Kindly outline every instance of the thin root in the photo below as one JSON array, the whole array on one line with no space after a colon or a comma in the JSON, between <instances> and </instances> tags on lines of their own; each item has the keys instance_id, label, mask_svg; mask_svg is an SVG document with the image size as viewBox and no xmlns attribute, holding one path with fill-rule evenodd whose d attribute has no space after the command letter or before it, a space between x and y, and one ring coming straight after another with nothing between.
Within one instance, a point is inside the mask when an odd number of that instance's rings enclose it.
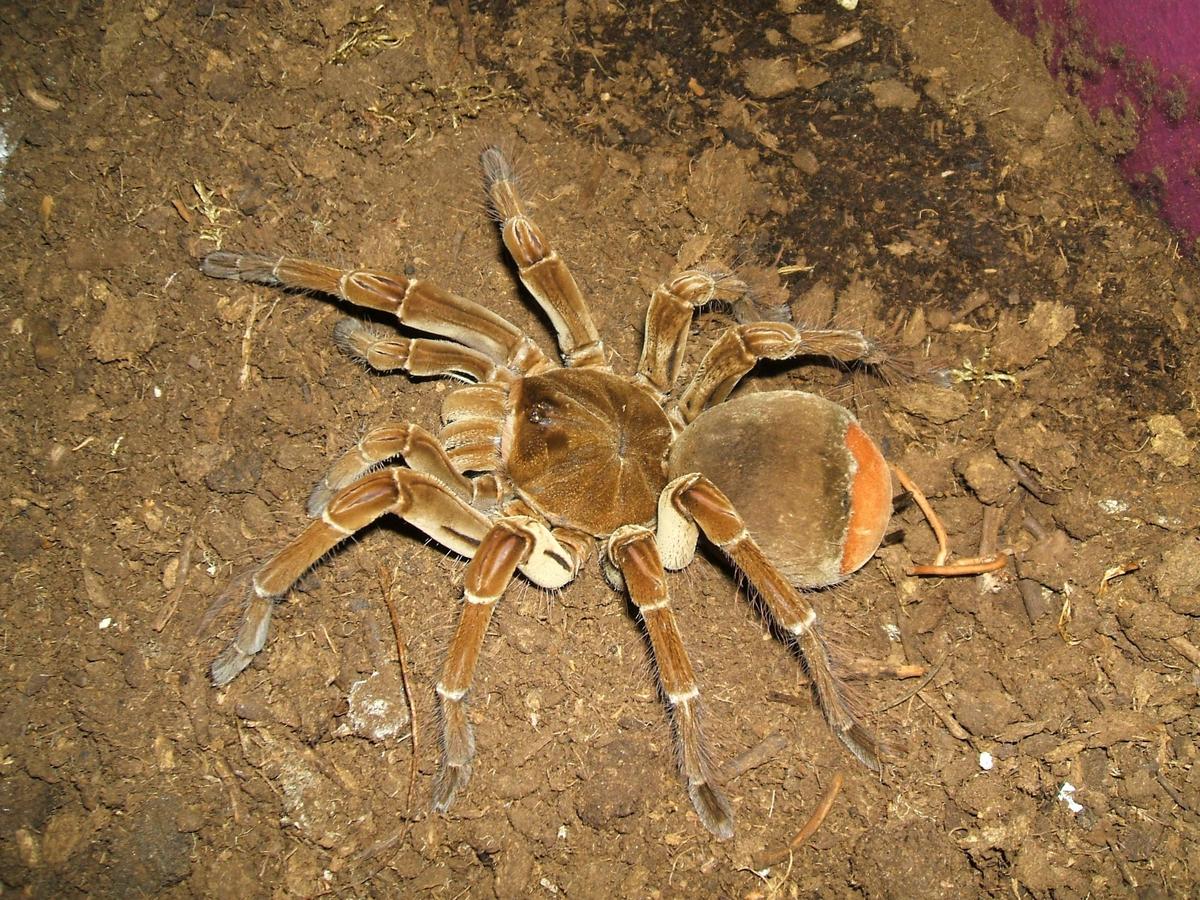
<instances>
[{"instance_id":1,"label":"thin root","mask_svg":"<svg viewBox=\"0 0 1200 900\"><path fill-rule=\"evenodd\" d=\"M162 632L176 611L181 600L191 566L191 559L195 544L198 529L204 513L200 513L194 521L182 544L178 559L176 574L176 582L161 613L152 625L154 632Z\"/></svg>"},{"instance_id":2,"label":"thin root","mask_svg":"<svg viewBox=\"0 0 1200 900\"><path fill-rule=\"evenodd\" d=\"M830 811L835 799L843 784L844 779L841 772L835 772L823 797L810 818L791 841L785 847L763 852L754 859L752 866L756 871L762 871L785 860L818 830Z\"/></svg>"},{"instance_id":3,"label":"thin root","mask_svg":"<svg viewBox=\"0 0 1200 900\"><path fill-rule=\"evenodd\" d=\"M960 560L950 564L942 565L920 565L909 568L906 573L911 576L934 576L947 577L981 575L1001 570L1007 565L1009 556L1006 551L993 558L985 560L971 559Z\"/></svg>"},{"instance_id":4,"label":"thin root","mask_svg":"<svg viewBox=\"0 0 1200 900\"><path fill-rule=\"evenodd\" d=\"M743 774L768 762L785 752L791 744L790 740L780 732L772 732L757 744L726 763L719 772L719 781L727 783Z\"/></svg>"},{"instance_id":5,"label":"thin root","mask_svg":"<svg viewBox=\"0 0 1200 900\"><path fill-rule=\"evenodd\" d=\"M388 577L384 568L381 564L378 568L378 574L384 601L388 611L396 645L402 685L410 719L410 730L412 747L406 805L406 813L411 815L417 772L418 748L418 725L415 706L408 679L406 647L397 611L392 595L392 581Z\"/></svg>"},{"instance_id":6,"label":"thin root","mask_svg":"<svg viewBox=\"0 0 1200 900\"><path fill-rule=\"evenodd\" d=\"M1198 667L1200 667L1200 650L1183 636L1167 638L1167 643L1171 645L1175 650Z\"/></svg>"},{"instance_id":7,"label":"thin root","mask_svg":"<svg viewBox=\"0 0 1200 900\"><path fill-rule=\"evenodd\" d=\"M901 485L907 490L921 510L934 533L939 549L934 562L934 566L943 566L948 555L948 545L946 533L939 518L922 491L903 469L893 463L891 467Z\"/></svg>"},{"instance_id":8,"label":"thin root","mask_svg":"<svg viewBox=\"0 0 1200 900\"><path fill-rule=\"evenodd\" d=\"M897 464L889 463L900 483L911 496L922 512L934 533L939 548L932 565L919 565L908 568L906 574L910 576L923 576L948 577L973 576L998 571L1006 566L1012 551L1007 550L989 559L970 558L948 563L949 550L946 532L939 518L922 491L910 477Z\"/></svg>"}]
</instances>

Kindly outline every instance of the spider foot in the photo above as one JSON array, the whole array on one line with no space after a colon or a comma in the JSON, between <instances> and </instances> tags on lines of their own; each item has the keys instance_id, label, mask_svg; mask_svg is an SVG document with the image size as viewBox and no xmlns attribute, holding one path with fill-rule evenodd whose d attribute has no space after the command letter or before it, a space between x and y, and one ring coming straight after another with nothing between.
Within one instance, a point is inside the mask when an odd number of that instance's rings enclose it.
<instances>
[{"instance_id":1,"label":"spider foot","mask_svg":"<svg viewBox=\"0 0 1200 900\"><path fill-rule=\"evenodd\" d=\"M273 605L272 599L260 597L255 594L251 598L238 632L235 638L230 644L213 662L210 669L211 678L215 686L221 687L227 684L249 665L252 660L265 644L268 632Z\"/></svg>"},{"instance_id":2,"label":"spider foot","mask_svg":"<svg viewBox=\"0 0 1200 900\"><path fill-rule=\"evenodd\" d=\"M473 731L466 717L466 708L463 698L465 691L458 695L453 691L446 691L439 682L438 691L443 700L442 713L442 755L433 788L433 808L439 812L446 812L452 803L457 792L468 783L471 773L471 762L475 753Z\"/></svg>"},{"instance_id":3,"label":"spider foot","mask_svg":"<svg viewBox=\"0 0 1200 900\"><path fill-rule=\"evenodd\" d=\"M720 840L727 840L733 836L734 829L732 808L722 792L709 782L701 781L690 781L688 787L688 792L694 807L704 827Z\"/></svg>"},{"instance_id":4,"label":"spider foot","mask_svg":"<svg viewBox=\"0 0 1200 900\"><path fill-rule=\"evenodd\" d=\"M434 781L433 790L433 809L441 814L448 811L458 791L468 783L471 773L471 768L469 764L456 765L443 762Z\"/></svg>"},{"instance_id":5,"label":"spider foot","mask_svg":"<svg viewBox=\"0 0 1200 900\"><path fill-rule=\"evenodd\" d=\"M846 728L837 731L838 737L856 758L872 771L877 772L881 769L880 753L881 748L877 739L871 732L860 723L854 721Z\"/></svg>"},{"instance_id":6,"label":"spider foot","mask_svg":"<svg viewBox=\"0 0 1200 900\"><path fill-rule=\"evenodd\" d=\"M275 273L276 267L280 261L279 257L271 257L257 253L236 253L222 250L218 250L208 254L201 263L200 268L203 273L211 277L270 284L278 284L279 280Z\"/></svg>"},{"instance_id":7,"label":"spider foot","mask_svg":"<svg viewBox=\"0 0 1200 900\"><path fill-rule=\"evenodd\" d=\"M362 322L353 318L343 318L337 322L333 330L333 337L335 345L345 354L360 361L365 359L367 350L372 340L378 337L376 333Z\"/></svg>"},{"instance_id":8,"label":"spider foot","mask_svg":"<svg viewBox=\"0 0 1200 900\"><path fill-rule=\"evenodd\" d=\"M210 667L210 673L213 684L217 687L222 687L229 683L249 665L253 658L252 654L245 653L234 642L215 658Z\"/></svg>"}]
</instances>

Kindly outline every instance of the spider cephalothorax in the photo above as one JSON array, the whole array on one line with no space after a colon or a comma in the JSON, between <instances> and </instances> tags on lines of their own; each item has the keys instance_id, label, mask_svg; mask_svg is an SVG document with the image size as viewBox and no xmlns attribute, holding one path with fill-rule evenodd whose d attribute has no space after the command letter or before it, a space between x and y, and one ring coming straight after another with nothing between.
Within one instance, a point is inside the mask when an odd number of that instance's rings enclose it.
<instances>
[{"instance_id":1,"label":"spider cephalothorax","mask_svg":"<svg viewBox=\"0 0 1200 900\"><path fill-rule=\"evenodd\" d=\"M612 373L595 369L558 369L520 380L510 391L510 409L501 441L501 456L516 493L552 524L573 527L597 537L609 535L624 524L651 525L656 517L658 498L667 482L666 461L672 434L667 416L647 390Z\"/></svg>"},{"instance_id":2,"label":"spider cephalothorax","mask_svg":"<svg viewBox=\"0 0 1200 900\"><path fill-rule=\"evenodd\" d=\"M461 615L439 683L443 746L433 805L444 811L468 779L475 747L464 704L493 609L517 571L539 586L556 590L572 580L598 540L607 577L627 590L647 631L663 694L669 702L689 794L704 825L720 838L733 834L732 812L715 780L699 721L699 691L671 606L664 572L690 563L700 532L728 555L802 653L822 709L834 731L865 764L878 766L874 741L854 718L830 665L811 604L796 588L829 585L860 566L875 552L887 521L892 483L878 450L845 409L805 393L770 394L774 407L747 397L724 403L736 384L759 360L816 355L843 361L879 362L875 347L857 331L800 329L772 321L731 326L710 349L685 390L673 399L693 310L715 299L736 300L747 288L731 275L696 268L672 277L654 292L647 311L643 350L635 375L614 373L586 305L568 269L523 207L510 166L497 149L483 153L486 189L523 282L554 327L565 367L558 366L516 327L491 311L424 281L364 270L341 270L302 259L217 251L201 267L211 276L321 291L363 307L389 312L406 328L438 337L381 335L359 322L344 319L334 331L338 346L378 370L450 376L472 383L447 394L438 437L410 422L375 427L334 464L309 497L310 526L255 572L251 600L237 636L211 667L214 682L223 686L247 666L265 642L273 603L331 548L384 514L398 514L446 547L468 558ZM770 497L772 472L807 479L805 510L783 508ZM792 455L778 468L738 465L763 449L758 437Z\"/></svg>"}]
</instances>

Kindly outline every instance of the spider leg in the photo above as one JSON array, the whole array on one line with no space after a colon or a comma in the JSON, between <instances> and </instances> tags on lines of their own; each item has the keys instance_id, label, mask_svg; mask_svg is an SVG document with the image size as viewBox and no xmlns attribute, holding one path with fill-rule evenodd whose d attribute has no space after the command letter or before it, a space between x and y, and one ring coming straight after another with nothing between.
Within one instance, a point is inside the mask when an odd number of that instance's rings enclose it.
<instances>
[{"instance_id":1,"label":"spider leg","mask_svg":"<svg viewBox=\"0 0 1200 900\"><path fill-rule=\"evenodd\" d=\"M555 330L561 354L568 366L608 367L603 345L588 308L569 269L538 226L527 215L517 188L516 178L511 165L498 148L490 147L482 155L486 192L495 214L501 222L503 241L519 270L520 278L549 319Z\"/></svg>"},{"instance_id":2,"label":"spider leg","mask_svg":"<svg viewBox=\"0 0 1200 900\"><path fill-rule=\"evenodd\" d=\"M247 666L265 644L274 599L283 596L305 572L342 541L389 512L401 516L443 546L470 559L489 528L489 519L454 493L438 478L395 465L372 473L335 493L322 513L304 531L268 560L252 577L252 596L235 639L214 661L211 672L215 685L225 685ZM570 545L559 541L545 526L527 528L536 539L532 550L519 568L533 582L546 587L560 587L573 578L578 565Z\"/></svg>"},{"instance_id":3,"label":"spider leg","mask_svg":"<svg viewBox=\"0 0 1200 900\"><path fill-rule=\"evenodd\" d=\"M507 415L508 386L495 383L485 383L464 387L448 393L442 405L443 432L441 436L451 463L459 472L474 472L471 478L473 497L472 503L478 508L490 508L496 506L502 497L512 492L506 480L500 473L499 448L504 421ZM484 439L477 445L465 444L458 439L452 448L447 440L455 427L474 431ZM488 427L481 431L484 424Z\"/></svg>"},{"instance_id":4,"label":"spider leg","mask_svg":"<svg viewBox=\"0 0 1200 900\"><path fill-rule=\"evenodd\" d=\"M491 472L501 469L501 454L500 447L503 421L486 418L459 419L443 427L439 434L439 439L445 447L450 462L459 472Z\"/></svg>"},{"instance_id":5,"label":"spider leg","mask_svg":"<svg viewBox=\"0 0 1200 900\"><path fill-rule=\"evenodd\" d=\"M275 257L262 254L216 251L207 255L201 265L201 271L212 277L318 291L338 297L354 305L391 313L405 326L449 338L485 355L497 364L510 368L514 373L527 374L554 367L539 348L512 323L481 305L453 294L429 282L398 274L364 270L341 269L310 260L288 257Z\"/></svg>"},{"instance_id":6,"label":"spider leg","mask_svg":"<svg viewBox=\"0 0 1200 900\"><path fill-rule=\"evenodd\" d=\"M802 656L820 706L832 730L854 755L870 769L877 771L880 766L876 739L858 720L849 703L844 685L833 671L828 649L818 630L816 610L768 558L748 531L742 518L725 495L703 475L692 474L679 477L668 484L659 500L659 530L664 549L670 548L666 561L666 568L677 569L686 565L694 554L698 526L709 540L718 546L745 575L764 601L772 618L795 642Z\"/></svg>"},{"instance_id":7,"label":"spider leg","mask_svg":"<svg viewBox=\"0 0 1200 900\"><path fill-rule=\"evenodd\" d=\"M682 364L692 316L695 310L715 299L736 300L749 290L743 282L729 274L694 268L684 272L659 286L653 293L646 313L643 346L636 378L663 396L672 389Z\"/></svg>"},{"instance_id":8,"label":"spider leg","mask_svg":"<svg viewBox=\"0 0 1200 900\"><path fill-rule=\"evenodd\" d=\"M472 484L454 466L443 447L433 435L416 423L400 422L371 429L349 450L339 458L314 488L308 499L307 510L310 517L320 516L338 491L357 480L379 464L398 457L403 459L411 469L434 477L466 502L470 503L472 498Z\"/></svg>"},{"instance_id":9,"label":"spider leg","mask_svg":"<svg viewBox=\"0 0 1200 900\"><path fill-rule=\"evenodd\" d=\"M252 598L236 637L212 664L212 679L219 686L227 683L246 667L265 644L274 599L283 596L304 573L343 540L389 512L401 516L450 549L470 557L487 529L487 519L434 477L400 467L389 467L368 475L336 493L321 513L304 531L261 566L252 578Z\"/></svg>"},{"instance_id":10,"label":"spider leg","mask_svg":"<svg viewBox=\"0 0 1200 900\"><path fill-rule=\"evenodd\" d=\"M310 517L319 515L335 492L354 481L379 464L397 456L403 457L410 468L433 475L470 503L478 493L476 484L461 474L466 471L495 471L499 465L499 442L509 375L502 379L489 378L483 383L451 392L442 413L449 420L440 441L415 423L395 423L371 430L337 461L312 491L307 506ZM379 368L405 367L415 375L451 374L445 364L474 356L486 362L484 355L452 342L377 338L371 330L351 318L341 321L335 331L339 343L353 355ZM473 423L473 443L467 444L462 433L468 431L467 422ZM482 499L496 499L489 485ZM408 353L393 366L385 364L402 358L401 349ZM437 354L425 354L423 348L433 348Z\"/></svg>"},{"instance_id":11,"label":"spider leg","mask_svg":"<svg viewBox=\"0 0 1200 900\"><path fill-rule=\"evenodd\" d=\"M678 413L684 424L693 421L706 407L726 399L739 380L761 359L788 359L800 356L822 356L845 362L881 363L886 360L879 347L858 331L838 330L804 330L782 322L757 322L730 327L708 351L695 375L678 402Z\"/></svg>"},{"instance_id":12,"label":"spider leg","mask_svg":"<svg viewBox=\"0 0 1200 900\"><path fill-rule=\"evenodd\" d=\"M433 791L433 808L441 813L447 811L457 793L469 780L475 748L473 731L466 714L466 702L488 626L497 603L509 585L518 567L546 551L545 542L550 536L543 524L531 518L515 516L498 519L488 530L465 572L462 611L436 690L440 698L442 717L442 756ZM572 577L581 561L572 545L557 544L558 548L567 552ZM536 572L526 574L539 584Z\"/></svg>"},{"instance_id":13,"label":"spider leg","mask_svg":"<svg viewBox=\"0 0 1200 900\"><path fill-rule=\"evenodd\" d=\"M670 602L663 566L653 533L641 526L625 526L613 534L608 543L608 559L619 569L627 590L642 619L651 643L661 688L670 705L678 744L680 769L687 780L689 796L704 826L721 840L733 835L733 819L731 807L716 783L708 749L699 722L699 691Z\"/></svg>"},{"instance_id":14,"label":"spider leg","mask_svg":"<svg viewBox=\"0 0 1200 900\"><path fill-rule=\"evenodd\" d=\"M500 365L487 354L456 342L421 338L409 339L397 336L384 336L358 320L348 318L339 321L334 330L334 339L341 350L381 372L402 370L417 376L444 376L456 378L466 382L508 384L512 382L515 373Z\"/></svg>"}]
</instances>

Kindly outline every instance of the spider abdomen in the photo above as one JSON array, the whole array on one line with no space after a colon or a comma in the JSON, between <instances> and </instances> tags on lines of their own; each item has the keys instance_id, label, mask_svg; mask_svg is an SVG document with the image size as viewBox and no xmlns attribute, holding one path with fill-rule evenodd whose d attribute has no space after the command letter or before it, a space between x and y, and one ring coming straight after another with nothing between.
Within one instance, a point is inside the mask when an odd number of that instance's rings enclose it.
<instances>
[{"instance_id":1,"label":"spider abdomen","mask_svg":"<svg viewBox=\"0 0 1200 900\"><path fill-rule=\"evenodd\" d=\"M667 482L666 459L672 432L665 413L649 394L627 380L608 372L587 368L567 368L524 378L512 386L501 451L507 473L518 493L555 524L566 525L596 536L607 536L624 524L652 524L656 514L658 497Z\"/></svg>"},{"instance_id":2,"label":"spider abdomen","mask_svg":"<svg viewBox=\"0 0 1200 900\"><path fill-rule=\"evenodd\" d=\"M745 395L710 408L695 419L676 440L668 463L671 477L701 471L723 491L741 513L752 535L782 572L799 588L815 588L834 584L862 566L877 550L890 519L892 498L891 474L881 452L846 408L807 392L780 391Z\"/></svg>"}]
</instances>

